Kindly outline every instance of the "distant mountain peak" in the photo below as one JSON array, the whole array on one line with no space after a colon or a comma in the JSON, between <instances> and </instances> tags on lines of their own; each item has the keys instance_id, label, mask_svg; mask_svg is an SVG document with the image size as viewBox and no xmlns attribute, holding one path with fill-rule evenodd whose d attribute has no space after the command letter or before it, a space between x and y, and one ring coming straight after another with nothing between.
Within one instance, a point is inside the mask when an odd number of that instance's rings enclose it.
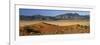
<instances>
[{"instance_id":1,"label":"distant mountain peak","mask_svg":"<svg viewBox=\"0 0 100 45\"><path fill-rule=\"evenodd\" d=\"M79 14L77 13L64 13L66 14L57 15L60 16L79 16Z\"/></svg>"},{"instance_id":2,"label":"distant mountain peak","mask_svg":"<svg viewBox=\"0 0 100 45\"><path fill-rule=\"evenodd\" d=\"M67 20L72 19L89 19L89 15L80 15L77 13L64 13L66 14L62 14L55 16L48 16L37 14L38 15L26 16L20 15L20 19L23 20L65 20L69 19Z\"/></svg>"}]
</instances>

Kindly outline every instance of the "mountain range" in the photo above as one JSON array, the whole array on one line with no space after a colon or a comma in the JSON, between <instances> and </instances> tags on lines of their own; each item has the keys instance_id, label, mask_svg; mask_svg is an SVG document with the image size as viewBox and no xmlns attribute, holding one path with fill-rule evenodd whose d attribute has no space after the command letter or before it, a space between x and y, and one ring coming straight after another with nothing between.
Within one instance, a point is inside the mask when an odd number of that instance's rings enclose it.
<instances>
[{"instance_id":1,"label":"mountain range","mask_svg":"<svg viewBox=\"0 0 100 45\"><path fill-rule=\"evenodd\" d=\"M24 15L20 15L20 20L82 20L80 19L84 20L82 19L89 20L90 16L89 18L89 15L80 15L77 13L64 13L66 14L62 14L54 16L49 16L39 15L41 14L37 15L28 16Z\"/></svg>"}]
</instances>

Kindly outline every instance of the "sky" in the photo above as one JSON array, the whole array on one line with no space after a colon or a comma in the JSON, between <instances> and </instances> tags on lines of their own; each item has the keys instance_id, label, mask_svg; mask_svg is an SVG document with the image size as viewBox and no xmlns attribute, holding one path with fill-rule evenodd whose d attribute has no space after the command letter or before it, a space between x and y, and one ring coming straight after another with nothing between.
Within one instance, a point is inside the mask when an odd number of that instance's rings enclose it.
<instances>
[{"instance_id":1,"label":"sky","mask_svg":"<svg viewBox=\"0 0 100 45\"><path fill-rule=\"evenodd\" d=\"M34 15L41 15L50 16L54 16L67 13L77 13L81 15L89 15L89 11L77 11L73 10L75 11L71 10L56 10L44 9L32 9L20 8L19 11L19 15L31 16Z\"/></svg>"}]
</instances>

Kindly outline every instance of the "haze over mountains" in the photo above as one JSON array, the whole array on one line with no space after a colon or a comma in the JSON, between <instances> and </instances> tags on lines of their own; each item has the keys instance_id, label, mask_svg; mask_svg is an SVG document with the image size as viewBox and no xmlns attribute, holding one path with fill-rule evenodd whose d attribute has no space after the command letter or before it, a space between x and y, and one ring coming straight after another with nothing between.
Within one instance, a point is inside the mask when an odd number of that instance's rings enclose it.
<instances>
[{"instance_id":1,"label":"haze over mountains","mask_svg":"<svg viewBox=\"0 0 100 45\"><path fill-rule=\"evenodd\" d=\"M66 14L61 14L54 16L45 16L40 14L36 15L28 16L24 15L20 15L20 20L82 20L80 19L85 20L83 19L88 20L89 20L90 16L89 18L89 15L80 15L77 13L64 13Z\"/></svg>"}]
</instances>

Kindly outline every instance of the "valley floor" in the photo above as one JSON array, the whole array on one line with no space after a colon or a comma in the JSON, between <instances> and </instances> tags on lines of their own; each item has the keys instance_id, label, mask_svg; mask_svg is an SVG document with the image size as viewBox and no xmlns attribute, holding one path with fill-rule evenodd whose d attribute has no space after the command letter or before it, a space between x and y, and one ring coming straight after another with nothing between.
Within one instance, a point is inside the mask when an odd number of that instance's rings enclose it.
<instances>
[{"instance_id":1,"label":"valley floor","mask_svg":"<svg viewBox=\"0 0 100 45\"><path fill-rule=\"evenodd\" d=\"M43 22L56 25L64 26L77 24L86 25L90 25L90 24L89 20L59 20L55 21L21 21L19 22L20 26L28 25L33 24L40 23L38 22Z\"/></svg>"}]
</instances>

